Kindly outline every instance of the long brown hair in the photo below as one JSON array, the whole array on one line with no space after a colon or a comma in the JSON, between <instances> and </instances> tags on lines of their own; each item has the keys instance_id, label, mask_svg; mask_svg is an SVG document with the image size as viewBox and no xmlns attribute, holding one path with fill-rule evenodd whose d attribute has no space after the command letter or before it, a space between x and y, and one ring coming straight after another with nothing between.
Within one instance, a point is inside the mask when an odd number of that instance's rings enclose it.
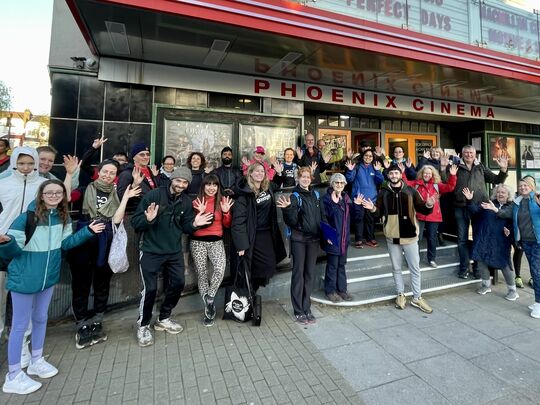
<instances>
[{"instance_id":1,"label":"long brown hair","mask_svg":"<svg viewBox=\"0 0 540 405\"><path fill-rule=\"evenodd\" d=\"M46 186L52 184L61 186L64 193L64 195L57 207L58 214L64 226L68 223L69 217L69 213L68 202L67 198L66 189L63 183L59 180L55 179L51 179L44 182L39 186L36 197L36 206L35 215L37 219L37 223L46 222L48 214L47 213L47 208L43 199L43 193Z\"/></svg>"},{"instance_id":2,"label":"long brown hair","mask_svg":"<svg viewBox=\"0 0 540 405\"><path fill-rule=\"evenodd\" d=\"M222 196L220 190L220 184L219 177L214 174L209 174L204 177L199 190L198 197L201 202L205 195L205 184L217 184L217 192L215 196L215 199L213 212L220 211L220 204Z\"/></svg>"}]
</instances>

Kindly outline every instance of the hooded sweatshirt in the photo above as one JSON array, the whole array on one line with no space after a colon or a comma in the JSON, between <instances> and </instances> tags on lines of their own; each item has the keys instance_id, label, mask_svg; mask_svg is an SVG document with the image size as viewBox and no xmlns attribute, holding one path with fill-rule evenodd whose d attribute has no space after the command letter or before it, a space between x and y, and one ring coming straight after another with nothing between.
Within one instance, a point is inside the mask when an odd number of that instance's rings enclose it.
<instances>
[{"instance_id":1,"label":"hooded sweatshirt","mask_svg":"<svg viewBox=\"0 0 540 405\"><path fill-rule=\"evenodd\" d=\"M16 147L13 152L10 159L10 167L6 170L12 173L7 177L0 179L0 200L3 210L0 214L0 233L4 235L13 222L19 215L27 210L29 204L36 198L36 194L40 184L47 180L39 176L38 169L39 164L38 153L34 148L26 147ZM33 171L28 175L24 175L17 170L17 159L22 154L29 155L34 159L35 167Z\"/></svg>"}]
</instances>

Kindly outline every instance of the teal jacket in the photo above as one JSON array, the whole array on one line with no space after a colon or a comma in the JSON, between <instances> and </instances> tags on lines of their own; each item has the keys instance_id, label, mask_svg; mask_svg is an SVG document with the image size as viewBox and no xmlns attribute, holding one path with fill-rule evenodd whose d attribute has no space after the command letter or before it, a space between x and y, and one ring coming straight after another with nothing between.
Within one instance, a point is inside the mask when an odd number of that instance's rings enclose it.
<instances>
[{"instance_id":1,"label":"teal jacket","mask_svg":"<svg viewBox=\"0 0 540 405\"><path fill-rule=\"evenodd\" d=\"M533 228L537 243L540 243L540 208L535 200L535 193L531 192L528 200L529 204L529 211ZM516 241L520 240L519 226L518 221L518 215L519 207L524 198L518 196L514 201L512 213L512 217L514 226L514 233Z\"/></svg>"},{"instance_id":2,"label":"teal jacket","mask_svg":"<svg viewBox=\"0 0 540 405\"><path fill-rule=\"evenodd\" d=\"M11 240L0 245L0 257L9 260L6 288L11 291L24 294L33 294L44 290L58 283L59 279L62 260L62 251L71 249L89 240L94 233L86 226L73 235L71 220L64 226L55 208L48 211L48 217L46 223L38 223L30 241L25 245L26 238L25 229L27 218L26 212L18 216L12 224L7 233ZM33 211L35 206L32 202L28 209Z\"/></svg>"}]
</instances>

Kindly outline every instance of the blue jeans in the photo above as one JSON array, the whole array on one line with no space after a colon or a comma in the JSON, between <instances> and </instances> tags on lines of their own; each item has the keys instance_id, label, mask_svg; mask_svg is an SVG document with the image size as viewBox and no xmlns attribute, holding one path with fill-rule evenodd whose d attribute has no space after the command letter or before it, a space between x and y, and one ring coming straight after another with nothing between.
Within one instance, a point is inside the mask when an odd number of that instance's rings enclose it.
<instances>
[{"instance_id":1,"label":"blue jeans","mask_svg":"<svg viewBox=\"0 0 540 405\"><path fill-rule=\"evenodd\" d=\"M535 302L540 304L540 243L523 241L521 243L524 252L528 261L531 275L533 279L533 285L535 296Z\"/></svg>"},{"instance_id":2,"label":"blue jeans","mask_svg":"<svg viewBox=\"0 0 540 405\"><path fill-rule=\"evenodd\" d=\"M427 232L427 244L428 248L427 251L427 256L428 262L436 260L437 235L439 224L438 222L422 221L418 221L419 225L419 241L421 241L423 237L424 227Z\"/></svg>"},{"instance_id":3,"label":"blue jeans","mask_svg":"<svg viewBox=\"0 0 540 405\"><path fill-rule=\"evenodd\" d=\"M339 255L327 254L327 261L324 284L325 288L325 294L327 295L338 292L347 292L347 282L345 266L347 261L347 255Z\"/></svg>"},{"instance_id":4,"label":"blue jeans","mask_svg":"<svg viewBox=\"0 0 540 405\"><path fill-rule=\"evenodd\" d=\"M458 233L458 250L460 261L459 270L460 274L467 274L469 266L470 260L469 243L468 241L469 227L471 224L471 218L467 207L455 207L455 217L457 225Z\"/></svg>"}]
</instances>

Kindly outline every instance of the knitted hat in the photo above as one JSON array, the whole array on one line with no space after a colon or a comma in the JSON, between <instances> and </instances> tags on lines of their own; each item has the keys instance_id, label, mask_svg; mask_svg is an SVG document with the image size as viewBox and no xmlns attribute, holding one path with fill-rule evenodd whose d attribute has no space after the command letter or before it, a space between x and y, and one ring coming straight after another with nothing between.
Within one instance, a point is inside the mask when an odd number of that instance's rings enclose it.
<instances>
[{"instance_id":1,"label":"knitted hat","mask_svg":"<svg viewBox=\"0 0 540 405\"><path fill-rule=\"evenodd\" d=\"M180 178L186 180L190 183L192 182L192 175L191 170L185 167L179 167L174 169L174 170L170 176L170 180L172 180L176 178Z\"/></svg>"},{"instance_id":2,"label":"knitted hat","mask_svg":"<svg viewBox=\"0 0 540 405\"><path fill-rule=\"evenodd\" d=\"M265 154L265 150L263 146L257 146L254 151L254 153Z\"/></svg>"},{"instance_id":3,"label":"knitted hat","mask_svg":"<svg viewBox=\"0 0 540 405\"><path fill-rule=\"evenodd\" d=\"M535 191L536 189L536 182L534 178L532 176L528 175L519 180L522 182L524 182L532 189L530 190Z\"/></svg>"},{"instance_id":4,"label":"knitted hat","mask_svg":"<svg viewBox=\"0 0 540 405\"><path fill-rule=\"evenodd\" d=\"M136 156L139 153L143 151L149 151L149 150L148 146L144 143L136 143L132 148L131 152L131 156L132 158Z\"/></svg>"}]
</instances>

